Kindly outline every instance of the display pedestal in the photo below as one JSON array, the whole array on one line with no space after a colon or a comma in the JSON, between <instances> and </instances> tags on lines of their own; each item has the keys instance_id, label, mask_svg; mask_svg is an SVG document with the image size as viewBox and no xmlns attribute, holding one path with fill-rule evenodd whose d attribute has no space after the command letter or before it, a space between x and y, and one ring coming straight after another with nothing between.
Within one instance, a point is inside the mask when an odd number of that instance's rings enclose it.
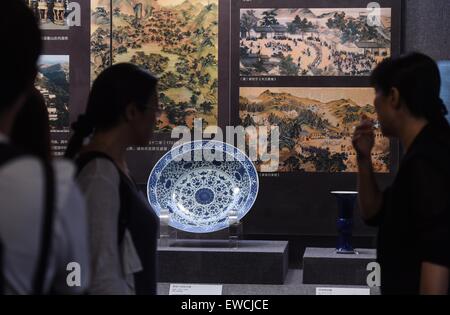
<instances>
[{"instance_id":1,"label":"display pedestal","mask_svg":"<svg viewBox=\"0 0 450 315\"><path fill-rule=\"evenodd\" d=\"M335 248L306 248L303 258L303 284L310 284L343 285L359 285L363 286L367 285L367 277L371 271L367 271L367 265L372 262L376 262L376 249L356 249L357 254L337 254Z\"/></svg>"},{"instance_id":2,"label":"display pedestal","mask_svg":"<svg viewBox=\"0 0 450 315\"><path fill-rule=\"evenodd\" d=\"M266 241L240 240L237 247L231 249L229 240L177 240L169 246L158 245L158 281L173 283L204 283L227 284L283 284L288 270L288 241Z\"/></svg>"}]
</instances>

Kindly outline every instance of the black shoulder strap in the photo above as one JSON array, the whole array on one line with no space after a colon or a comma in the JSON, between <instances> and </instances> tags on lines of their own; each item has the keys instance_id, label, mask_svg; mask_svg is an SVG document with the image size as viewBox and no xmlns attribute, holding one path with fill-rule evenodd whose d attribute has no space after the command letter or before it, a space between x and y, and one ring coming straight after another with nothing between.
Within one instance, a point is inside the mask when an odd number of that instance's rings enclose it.
<instances>
[{"instance_id":1,"label":"black shoulder strap","mask_svg":"<svg viewBox=\"0 0 450 315\"><path fill-rule=\"evenodd\" d=\"M91 151L80 155L75 161L77 168L77 175L79 175L84 168L92 161L96 159L105 159L111 161L117 169L117 167L115 163L111 157L104 153L95 151Z\"/></svg>"},{"instance_id":2,"label":"black shoulder strap","mask_svg":"<svg viewBox=\"0 0 450 315\"><path fill-rule=\"evenodd\" d=\"M44 294L44 287L49 261L52 245L52 240L55 211L55 180L54 171L52 165L47 162L43 162L43 166L44 168L46 185L44 207L45 207L40 246L39 257L33 281L33 293L36 295L40 295Z\"/></svg>"},{"instance_id":3,"label":"black shoulder strap","mask_svg":"<svg viewBox=\"0 0 450 315\"><path fill-rule=\"evenodd\" d=\"M5 285L3 269L3 244L0 239L0 295L4 295L4 285Z\"/></svg>"},{"instance_id":4,"label":"black shoulder strap","mask_svg":"<svg viewBox=\"0 0 450 315\"><path fill-rule=\"evenodd\" d=\"M116 168L120 176L119 194L120 198L120 206L118 224L118 244L120 244L124 237L128 221L128 213L127 204L128 196L126 183L124 180L124 176L122 172L118 167L112 158L106 154L102 152L95 151L91 151L80 155L76 160L77 170L78 176L84 168L92 161L96 159L105 159L110 161Z\"/></svg>"}]
</instances>

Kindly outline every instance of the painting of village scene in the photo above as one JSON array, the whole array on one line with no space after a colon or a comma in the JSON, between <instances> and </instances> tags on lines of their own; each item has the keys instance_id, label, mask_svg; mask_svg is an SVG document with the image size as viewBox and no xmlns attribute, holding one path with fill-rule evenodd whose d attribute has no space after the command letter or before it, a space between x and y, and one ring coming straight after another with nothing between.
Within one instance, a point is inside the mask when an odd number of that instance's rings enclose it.
<instances>
[{"instance_id":1,"label":"painting of village scene","mask_svg":"<svg viewBox=\"0 0 450 315\"><path fill-rule=\"evenodd\" d=\"M380 22L373 26L367 23L368 12L366 8L343 8L335 9L331 8L323 9L293 8L269 9L240 9L240 76L367 76L384 59L391 56L391 8L382 8Z\"/></svg>"},{"instance_id":2,"label":"painting of village scene","mask_svg":"<svg viewBox=\"0 0 450 315\"><path fill-rule=\"evenodd\" d=\"M112 0L112 26L113 63L130 62L139 65L148 70L159 78L159 98L163 111L157 126L157 132L167 132L178 126L187 126L192 128L194 119L199 118L203 119L205 127L217 125L218 107L218 0Z\"/></svg>"},{"instance_id":3,"label":"painting of village scene","mask_svg":"<svg viewBox=\"0 0 450 315\"><path fill-rule=\"evenodd\" d=\"M38 64L38 73L35 85L45 99L49 116L50 129L54 132L69 131L69 110L68 106L69 102L69 55L42 55Z\"/></svg>"},{"instance_id":4,"label":"painting of village scene","mask_svg":"<svg viewBox=\"0 0 450 315\"><path fill-rule=\"evenodd\" d=\"M355 127L359 124L361 117L365 116L376 124L376 113L373 106L374 93L372 88L260 88L240 88L240 118L242 126L278 126L280 133L279 149L280 153L278 172L357 172L356 156L351 141ZM376 130L376 142L373 152L374 170L379 173L389 173L389 159L390 141L382 135L381 131ZM258 161L258 169L263 165Z\"/></svg>"},{"instance_id":5,"label":"painting of village scene","mask_svg":"<svg viewBox=\"0 0 450 315\"><path fill-rule=\"evenodd\" d=\"M90 42L91 50L91 58L90 64L91 82L104 70L111 64L111 54L110 47L111 29L110 25L111 21L110 16L111 0L91 0L91 38Z\"/></svg>"},{"instance_id":6,"label":"painting of village scene","mask_svg":"<svg viewBox=\"0 0 450 315\"><path fill-rule=\"evenodd\" d=\"M28 6L34 13L40 24L41 29L46 30L65 30L69 29L66 19L68 13L67 8L70 0L24 0Z\"/></svg>"}]
</instances>

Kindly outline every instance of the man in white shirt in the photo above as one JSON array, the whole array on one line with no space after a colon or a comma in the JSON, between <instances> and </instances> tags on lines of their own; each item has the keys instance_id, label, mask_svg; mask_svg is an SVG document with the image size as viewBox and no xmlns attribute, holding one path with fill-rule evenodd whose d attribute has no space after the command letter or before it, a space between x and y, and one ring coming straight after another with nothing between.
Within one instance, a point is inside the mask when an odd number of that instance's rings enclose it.
<instances>
[{"instance_id":1,"label":"man in white shirt","mask_svg":"<svg viewBox=\"0 0 450 315\"><path fill-rule=\"evenodd\" d=\"M0 164L0 239L2 246L2 267L0 271L4 278L3 291L7 294L33 294L33 284L40 255L46 204L46 182L45 169L42 162L36 158L24 154ZM70 162L61 161L53 163L55 204L48 259L43 284L43 293L70 294L84 293L87 288L89 276L89 263L87 243L87 232L84 200L73 179L75 170ZM14 147L7 140L17 114L27 97L28 92L33 85L37 71L36 65L41 49L41 35L33 14L22 1L12 0L2 0L2 7L6 12L0 21L0 38L2 38L2 48L0 52L0 60L4 61L0 78L0 146L4 146L0 152L6 152Z\"/></svg>"}]
</instances>

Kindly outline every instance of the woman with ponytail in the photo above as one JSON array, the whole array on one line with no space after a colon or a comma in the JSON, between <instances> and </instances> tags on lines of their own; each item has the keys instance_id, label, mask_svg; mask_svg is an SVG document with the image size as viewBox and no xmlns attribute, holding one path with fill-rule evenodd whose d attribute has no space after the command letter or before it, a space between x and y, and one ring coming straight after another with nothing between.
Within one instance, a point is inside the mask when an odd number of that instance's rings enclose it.
<instances>
[{"instance_id":1,"label":"woman with ponytail","mask_svg":"<svg viewBox=\"0 0 450 315\"><path fill-rule=\"evenodd\" d=\"M73 125L73 135L69 143L66 156L75 159L78 166L78 182L87 199L91 255L91 268L92 272L90 294L156 294L156 242L159 223L157 217L150 208L146 200L142 197L129 173L125 156L128 147L148 145L156 122L156 118L159 110L156 78L132 64L116 64L100 74L93 84L86 111Z\"/></svg>"},{"instance_id":2,"label":"woman with ponytail","mask_svg":"<svg viewBox=\"0 0 450 315\"><path fill-rule=\"evenodd\" d=\"M353 142L357 155L359 170L358 176L359 204L363 219L369 224L379 228L377 254L381 269L381 288L383 294L449 294L450 244L450 127L445 117L447 111L440 97L441 81L437 63L429 57L419 53L414 53L395 59L387 59L376 68L370 78L376 93L375 106L381 129L385 136L399 139L404 153L398 173L392 186L383 191L378 187L373 170L371 152L374 145L374 124L364 119L355 132Z\"/></svg>"}]
</instances>

